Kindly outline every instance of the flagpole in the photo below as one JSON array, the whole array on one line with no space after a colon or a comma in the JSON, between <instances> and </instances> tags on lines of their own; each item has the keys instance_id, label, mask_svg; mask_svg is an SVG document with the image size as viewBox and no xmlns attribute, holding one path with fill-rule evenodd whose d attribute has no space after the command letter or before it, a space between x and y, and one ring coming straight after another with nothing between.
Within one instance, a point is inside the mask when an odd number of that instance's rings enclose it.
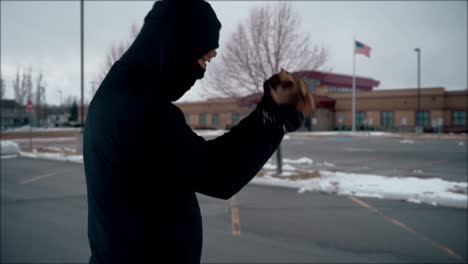
<instances>
[{"instance_id":1,"label":"flagpole","mask_svg":"<svg viewBox=\"0 0 468 264\"><path fill-rule=\"evenodd\" d=\"M356 97L355 72L355 59L356 55L355 51L356 45L355 41L353 41L353 70L352 89L352 131L354 132L356 128L355 121L355 113L356 101L355 103L356 98L354 97Z\"/></svg>"}]
</instances>

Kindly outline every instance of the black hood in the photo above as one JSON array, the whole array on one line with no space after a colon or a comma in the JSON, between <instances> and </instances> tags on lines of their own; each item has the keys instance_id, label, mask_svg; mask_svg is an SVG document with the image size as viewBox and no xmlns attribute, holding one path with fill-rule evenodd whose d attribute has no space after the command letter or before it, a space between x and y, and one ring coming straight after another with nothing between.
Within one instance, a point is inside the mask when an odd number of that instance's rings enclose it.
<instances>
[{"instance_id":1,"label":"black hood","mask_svg":"<svg viewBox=\"0 0 468 264\"><path fill-rule=\"evenodd\" d=\"M130 69L132 73L145 88L158 89L172 101L179 99L183 94L191 88L197 79L203 78L204 70L198 65L197 60L208 51L218 48L219 34L221 25L213 9L207 2L200 0L179 1L175 0L156 1L152 8L145 18L143 26L135 40L118 62Z\"/></svg>"}]
</instances>

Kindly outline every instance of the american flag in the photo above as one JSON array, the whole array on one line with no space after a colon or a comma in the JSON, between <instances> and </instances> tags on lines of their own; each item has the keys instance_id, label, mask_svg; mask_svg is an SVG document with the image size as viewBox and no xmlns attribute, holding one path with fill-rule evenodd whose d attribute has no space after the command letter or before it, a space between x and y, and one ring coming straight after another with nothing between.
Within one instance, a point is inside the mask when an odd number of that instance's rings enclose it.
<instances>
[{"instance_id":1,"label":"american flag","mask_svg":"<svg viewBox=\"0 0 468 264\"><path fill-rule=\"evenodd\" d=\"M364 44L358 41L355 41L355 54L362 54L368 57L370 57L370 55L371 47Z\"/></svg>"}]
</instances>

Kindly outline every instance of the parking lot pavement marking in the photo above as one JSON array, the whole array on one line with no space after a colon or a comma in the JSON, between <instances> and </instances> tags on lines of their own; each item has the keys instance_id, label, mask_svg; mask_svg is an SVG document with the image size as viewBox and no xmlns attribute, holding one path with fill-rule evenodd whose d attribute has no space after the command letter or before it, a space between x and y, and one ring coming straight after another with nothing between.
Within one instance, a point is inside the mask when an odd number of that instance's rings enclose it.
<instances>
[{"instance_id":1,"label":"parking lot pavement marking","mask_svg":"<svg viewBox=\"0 0 468 264\"><path fill-rule=\"evenodd\" d=\"M231 211L232 229L232 235L235 236L240 236L240 221L239 214L236 201L235 198L235 196L233 196L229 201L229 203Z\"/></svg>"},{"instance_id":2,"label":"parking lot pavement marking","mask_svg":"<svg viewBox=\"0 0 468 264\"><path fill-rule=\"evenodd\" d=\"M24 180L19 182L19 184L26 184L42 179L57 175L57 172L54 172L50 173L38 176Z\"/></svg>"},{"instance_id":3,"label":"parking lot pavement marking","mask_svg":"<svg viewBox=\"0 0 468 264\"><path fill-rule=\"evenodd\" d=\"M463 263L467 262L458 254L449 248L444 246L429 238L419 233L415 230L409 226L394 218L390 216L386 215L376 208L361 200L355 197L351 196L349 198L354 202L361 206L366 208L376 213L381 216L388 221L409 233L415 236L420 240L429 243L433 247L445 253Z\"/></svg>"}]
</instances>

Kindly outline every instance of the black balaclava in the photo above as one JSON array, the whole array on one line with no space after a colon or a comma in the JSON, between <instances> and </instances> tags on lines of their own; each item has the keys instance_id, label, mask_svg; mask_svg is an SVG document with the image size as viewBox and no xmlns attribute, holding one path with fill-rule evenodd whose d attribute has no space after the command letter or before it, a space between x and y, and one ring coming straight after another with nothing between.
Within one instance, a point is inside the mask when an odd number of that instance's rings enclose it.
<instances>
[{"instance_id":1,"label":"black balaclava","mask_svg":"<svg viewBox=\"0 0 468 264\"><path fill-rule=\"evenodd\" d=\"M172 101L179 99L187 91L191 88L197 79L203 78L204 70L196 61L210 50L218 48L219 33L221 25L213 9L207 2L200 0L179 1L175 0L156 1L152 8L145 18L143 26L135 40L119 61L130 69L140 84L158 89Z\"/></svg>"}]
</instances>

